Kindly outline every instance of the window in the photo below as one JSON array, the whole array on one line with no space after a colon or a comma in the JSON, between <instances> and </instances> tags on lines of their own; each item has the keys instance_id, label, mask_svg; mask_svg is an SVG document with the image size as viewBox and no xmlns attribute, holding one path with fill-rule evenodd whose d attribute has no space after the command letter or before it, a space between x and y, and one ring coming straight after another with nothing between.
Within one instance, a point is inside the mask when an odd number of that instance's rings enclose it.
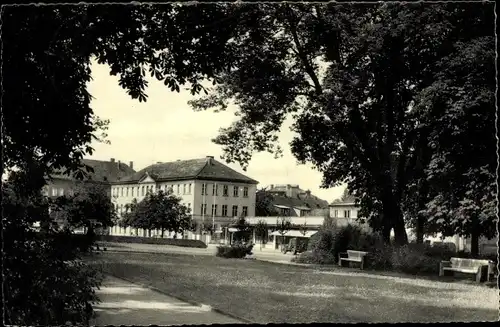
<instances>
[{"instance_id":1,"label":"window","mask_svg":"<svg viewBox=\"0 0 500 327\"><path fill-rule=\"evenodd\" d=\"M52 196L57 196L57 189L56 188L52 188Z\"/></svg>"},{"instance_id":2,"label":"window","mask_svg":"<svg viewBox=\"0 0 500 327\"><path fill-rule=\"evenodd\" d=\"M191 211L191 203L189 203L187 204L188 212L189 214Z\"/></svg>"},{"instance_id":3,"label":"window","mask_svg":"<svg viewBox=\"0 0 500 327\"><path fill-rule=\"evenodd\" d=\"M239 189L238 186L234 186L233 191L233 195L234 197L238 197L238 193Z\"/></svg>"},{"instance_id":4,"label":"window","mask_svg":"<svg viewBox=\"0 0 500 327\"><path fill-rule=\"evenodd\" d=\"M227 212L228 214L227 208L228 210L227 205L222 205L222 215L223 217L227 217Z\"/></svg>"},{"instance_id":5,"label":"window","mask_svg":"<svg viewBox=\"0 0 500 327\"><path fill-rule=\"evenodd\" d=\"M208 184L204 183L202 185L202 195L207 195L207 185Z\"/></svg>"},{"instance_id":6,"label":"window","mask_svg":"<svg viewBox=\"0 0 500 327\"><path fill-rule=\"evenodd\" d=\"M183 184L183 194L186 194L186 184Z\"/></svg>"},{"instance_id":7,"label":"window","mask_svg":"<svg viewBox=\"0 0 500 327\"><path fill-rule=\"evenodd\" d=\"M202 215L206 215L207 208L207 204L202 204L201 207L201 213Z\"/></svg>"},{"instance_id":8,"label":"window","mask_svg":"<svg viewBox=\"0 0 500 327\"><path fill-rule=\"evenodd\" d=\"M218 194L218 186L217 184L213 184L212 189L212 195L217 196Z\"/></svg>"},{"instance_id":9,"label":"window","mask_svg":"<svg viewBox=\"0 0 500 327\"><path fill-rule=\"evenodd\" d=\"M212 216L216 216L217 214L217 204L213 204L212 207Z\"/></svg>"},{"instance_id":10,"label":"window","mask_svg":"<svg viewBox=\"0 0 500 327\"><path fill-rule=\"evenodd\" d=\"M336 219L338 216L338 210L334 210L334 215L333 215Z\"/></svg>"},{"instance_id":11,"label":"window","mask_svg":"<svg viewBox=\"0 0 500 327\"><path fill-rule=\"evenodd\" d=\"M134 196L134 187L131 187L131 196Z\"/></svg>"},{"instance_id":12,"label":"window","mask_svg":"<svg viewBox=\"0 0 500 327\"><path fill-rule=\"evenodd\" d=\"M145 194L145 186L142 186L142 191L141 195L144 196Z\"/></svg>"},{"instance_id":13,"label":"window","mask_svg":"<svg viewBox=\"0 0 500 327\"><path fill-rule=\"evenodd\" d=\"M237 205L233 205L232 208L232 216L235 217L238 215L238 207Z\"/></svg>"},{"instance_id":14,"label":"window","mask_svg":"<svg viewBox=\"0 0 500 327\"><path fill-rule=\"evenodd\" d=\"M228 196L228 187L227 185L223 185L223 196Z\"/></svg>"},{"instance_id":15,"label":"window","mask_svg":"<svg viewBox=\"0 0 500 327\"><path fill-rule=\"evenodd\" d=\"M248 197L248 187L244 187L243 191L243 195L244 197Z\"/></svg>"},{"instance_id":16,"label":"window","mask_svg":"<svg viewBox=\"0 0 500 327\"><path fill-rule=\"evenodd\" d=\"M123 193L124 189L125 188L121 187L121 196L125 195L124 194L124 191Z\"/></svg>"},{"instance_id":17,"label":"window","mask_svg":"<svg viewBox=\"0 0 500 327\"><path fill-rule=\"evenodd\" d=\"M350 218L350 210L344 210L344 217L346 218Z\"/></svg>"},{"instance_id":18,"label":"window","mask_svg":"<svg viewBox=\"0 0 500 327\"><path fill-rule=\"evenodd\" d=\"M126 196L130 195L128 194L129 190L129 187L127 187L126 190Z\"/></svg>"},{"instance_id":19,"label":"window","mask_svg":"<svg viewBox=\"0 0 500 327\"><path fill-rule=\"evenodd\" d=\"M191 182L188 186L188 194L191 194Z\"/></svg>"},{"instance_id":20,"label":"window","mask_svg":"<svg viewBox=\"0 0 500 327\"><path fill-rule=\"evenodd\" d=\"M242 214L245 218L248 214L248 208L247 206L243 206L242 209Z\"/></svg>"},{"instance_id":21,"label":"window","mask_svg":"<svg viewBox=\"0 0 500 327\"><path fill-rule=\"evenodd\" d=\"M59 190L59 196L63 196L64 194L64 190L65 189L61 188Z\"/></svg>"},{"instance_id":22,"label":"window","mask_svg":"<svg viewBox=\"0 0 500 327\"><path fill-rule=\"evenodd\" d=\"M180 184L177 184L177 194L180 194Z\"/></svg>"}]
</instances>

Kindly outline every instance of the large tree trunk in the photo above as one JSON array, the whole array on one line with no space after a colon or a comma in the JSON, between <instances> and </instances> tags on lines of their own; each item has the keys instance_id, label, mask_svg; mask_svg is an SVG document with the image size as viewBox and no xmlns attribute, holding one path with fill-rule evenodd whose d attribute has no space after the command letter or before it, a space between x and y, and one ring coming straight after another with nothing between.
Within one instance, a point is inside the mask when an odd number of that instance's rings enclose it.
<instances>
[{"instance_id":1,"label":"large tree trunk","mask_svg":"<svg viewBox=\"0 0 500 327\"><path fill-rule=\"evenodd\" d=\"M424 229L425 219L419 215L417 217L416 228L415 233L416 231L416 243L419 244L423 244L424 240Z\"/></svg>"},{"instance_id":2,"label":"large tree trunk","mask_svg":"<svg viewBox=\"0 0 500 327\"><path fill-rule=\"evenodd\" d=\"M405 224L401 208L400 203L392 194L392 188L386 188L384 191L383 201L382 202L384 219L383 222L383 232L384 240L387 244L387 238L389 233L390 236L390 230L394 227L394 238L395 244L400 246L404 245L408 243L408 239L405 227Z\"/></svg>"},{"instance_id":3,"label":"large tree trunk","mask_svg":"<svg viewBox=\"0 0 500 327\"><path fill-rule=\"evenodd\" d=\"M421 214L420 215L419 211L425 209L429 188L429 186L424 177L421 181L418 197L417 215L416 228L416 240L417 244L423 244L424 238L426 218Z\"/></svg>"}]
</instances>

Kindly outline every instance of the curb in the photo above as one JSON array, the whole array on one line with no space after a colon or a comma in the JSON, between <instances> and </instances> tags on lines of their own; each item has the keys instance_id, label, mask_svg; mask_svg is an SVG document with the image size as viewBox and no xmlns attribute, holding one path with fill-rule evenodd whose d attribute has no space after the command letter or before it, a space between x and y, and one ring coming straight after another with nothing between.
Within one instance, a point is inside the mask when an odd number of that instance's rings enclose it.
<instances>
[{"instance_id":1,"label":"curb","mask_svg":"<svg viewBox=\"0 0 500 327\"><path fill-rule=\"evenodd\" d=\"M102 272L115 278L120 279L129 283L137 285L151 290L159 293L190 304L194 306L201 307L205 305L192 300L183 298L178 296L172 295L155 287L148 285L132 281L126 278L120 277L110 273L106 273ZM254 322L244 318L228 313L214 307L210 306L210 311L218 313L224 315L248 324L254 324Z\"/></svg>"}]
</instances>

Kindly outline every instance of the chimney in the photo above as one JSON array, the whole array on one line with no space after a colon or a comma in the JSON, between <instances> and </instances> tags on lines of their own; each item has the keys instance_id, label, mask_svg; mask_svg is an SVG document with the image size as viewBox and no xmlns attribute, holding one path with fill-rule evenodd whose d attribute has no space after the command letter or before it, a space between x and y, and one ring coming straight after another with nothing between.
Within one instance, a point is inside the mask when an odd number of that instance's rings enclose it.
<instances>
[{"instance_id":1,"label":"chimney","mask_svg":"<svg viewBox=\"0 0 500 327\"><path fill-rule=\"evenodd\" d=\"M158 161L157 164L161 164L163 162Z\"/></svg>"},{"instance_id":2,"label":"chimney","mask_svg":"<svg viewBox=\"0 0 500 327\"><path fill-rule=\"evenodd\" d=\"M111 158L110 161L111 162L115 162L115 158Z\"/></svg>"},{"instance_id":3,"label":"chimney","mask_svg":"<svg viewBox=\"0 0 500 327\"><path fill-rule=\"evenodd\" d=\"M120 167L121 162L119 159L117 163L118 167L119 169Z\"/></svg>"},{"instance_id":4,"label":"chimney","mask_svg":"<svg viewBox=\"0 0 500 327\"><path fill-rule=\"evenodd\" d=\"M130 168L133 169L133 161L130 161L129 164Z\"/></svg>"},{"instance_id":5,"label":"chimney","mask_svg":"<svg viewBox=\"0 0 500 327\"><path fill-rule=\"evenodd\" d=\"M207 157L207 162L211 165L212 164L212 160L215 158L212 156L207 156L206 159Z\"/></svg>"}]
</instances>

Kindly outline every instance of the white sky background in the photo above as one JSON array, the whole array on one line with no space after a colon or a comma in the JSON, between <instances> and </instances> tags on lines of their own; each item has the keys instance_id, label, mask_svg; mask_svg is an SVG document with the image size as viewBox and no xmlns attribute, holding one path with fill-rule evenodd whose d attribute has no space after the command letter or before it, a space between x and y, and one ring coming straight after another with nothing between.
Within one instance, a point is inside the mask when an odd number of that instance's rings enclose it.
<instances>
[{"instance_id":1,"label":"white sky background","mask_svg":"<svg viewBox=\"0 0 500 327\"><path fill-rule=\"evenodd\" d=\"M116 159L126 163L133 160L136 171L159 161L165 162L186 159L202 158L211 155L225 164L220 158L222 151L221 147L211 142L211 139L217 136L220 127L227 127L238 117L234 116L236 109L230 106L225 112L215 113L211 110L200 112L193 111L187 102L194 98L188 91L172 92L167 86L155 79L149 78L149 85L146 91L149 99L145 103L131 98L119 85L117 76L109 76L109 66L95 63L92 66L92 80L88 85L89 92L94 98L91 105L96 115L103 119L110 119L108 138L112 145L94 142L92 146L95 150L90 158L100 160ZM303 190L310 189L313 194L329 202L341 196L344 186L330 189L320 189L321 173L313 169L311 165L299 165L291 153L289 144L293 137L293 133L290 129L290 120L283 125L280 135L280 144L283 149L283 156L276 160L270 153L256 153L252 158L245 173L238 164L229 164L230 167L250 177L259 181L259 188L272 184L299 184Z\"/></svg>"}]
</instances>

